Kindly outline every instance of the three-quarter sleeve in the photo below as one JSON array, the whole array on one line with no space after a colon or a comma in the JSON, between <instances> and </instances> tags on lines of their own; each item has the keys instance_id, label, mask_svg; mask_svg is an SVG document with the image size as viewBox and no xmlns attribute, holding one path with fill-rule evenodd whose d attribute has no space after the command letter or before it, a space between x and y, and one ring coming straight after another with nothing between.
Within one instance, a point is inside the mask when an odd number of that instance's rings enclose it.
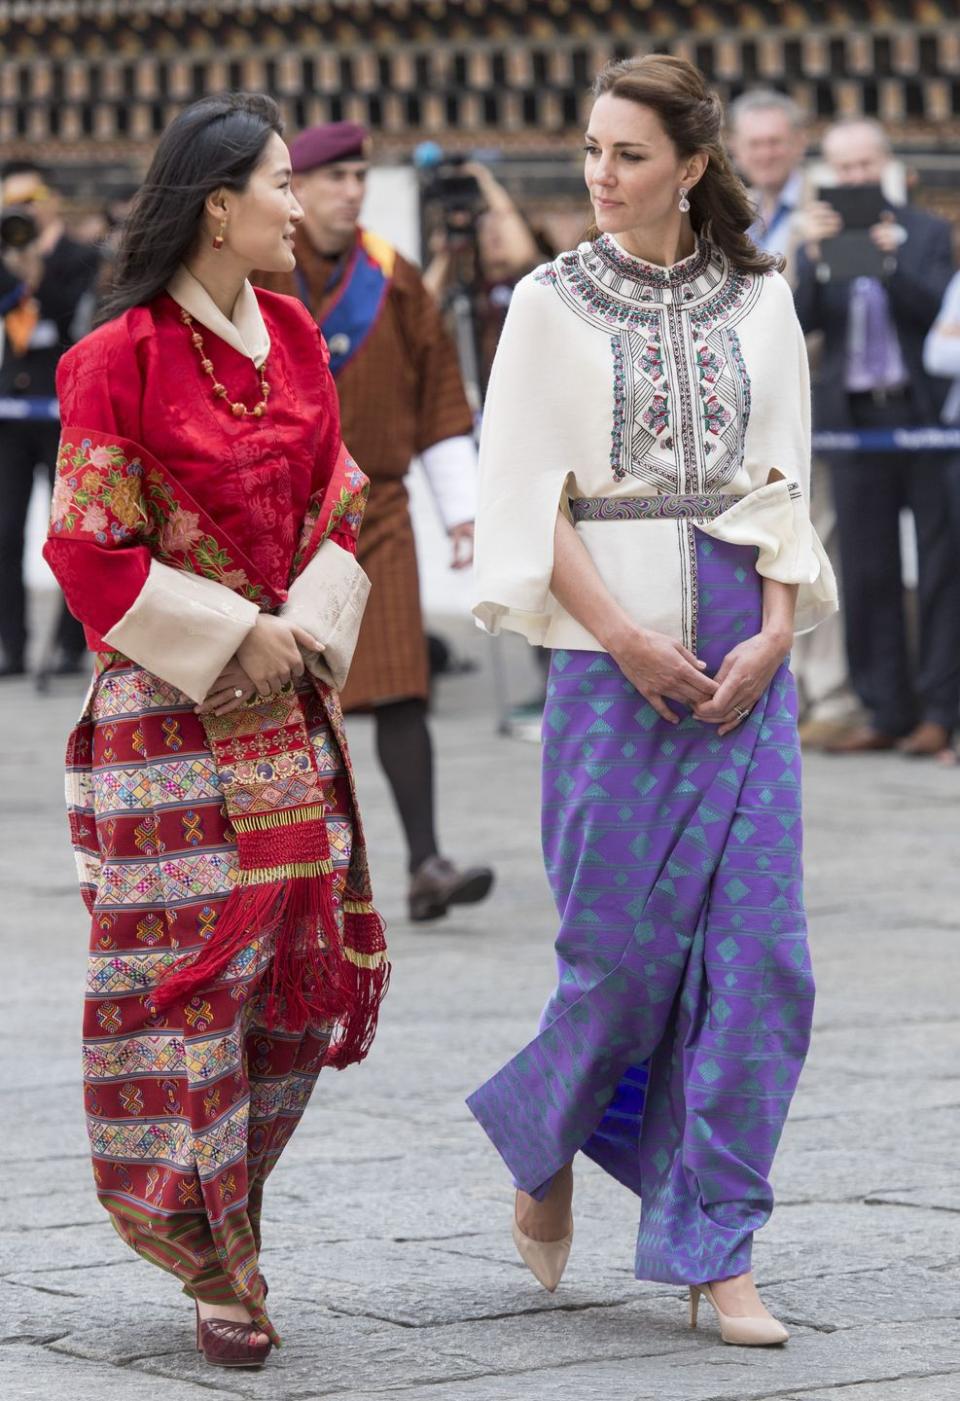
<instances>
[{"instance_id":1,"label":"three-quarter sleeve","mask_svg":"<svg viewBox=\"0 0 960 1401\"><path fill-rule=\"evenodd\" d=\"M715 520L700 524L704 531L726 541L757 546L757 571L764 577L799 586L796 614L796 631L807 631L837 609L837 585L832 565L810 521L811 435L811 389L806 344L787 283L774 273L763 288L768 300L761 336L752 345L752 354L766 366L763 392L754 395L744 443L744 463L752 488L736 505Z\"/></svg>"},{"instance_id":2,"label":"three-quarter sleeve","mask_svg":"<svg viewBox=\"0 0 960 1401\"><path fill-rule=\"evenodd\" d=\"M69 609L84 625L93 648L135 603L147 580L152 559L148 547L135 542L133 528L141 518L139 482L117 460L113 469L125 479L115 492L120 524L129 528L129 538L121 548L118 528L111 529L101 498L98 476L108 441L138 441L140 372L133 344L116 335L112 327L106 327L62 356L56 376L62 430L48 535L43 554L62 589ZM67 442L71 430L81 435L76 448ZM83 452L83 432L90 433L89 448Z\"/></svg>"},{"instance_id":3,"label":"three-quarter sleeve","mask_svg":"<svg viewBox=\"0 0 960 1401\"><path fill-rule=\"evenodd\" d=\"M550 315L556 300L552 291L538 285L531 274L516 286L490 377L481 435L474 571L474 615L484 629L495 634L502 628L518 632L534 643L543 643L556 605L550 592L554 558L554 537L558 510L565 506L567 477L570 472L569 402L564 403L565 387L547 346L555 356L563 352L551 343Z\"/></svg>"},{"instance_id":4,"label":"three-quarter sleeve","mask_svg":"<svg viewBox=\"0 0 960 1401\"><path fill-rule=\"evenodd\" d=\"M809 498L811 455L811 396L809 366L805 341L788 285L780 275L771 275L765 282L763 292L767 302L761 322L762 340L756 343L755 356L769 357L768 364L775 366L775 377L764 381L764 392L753 397L744 443L744 463L754 489L767 484L772 471L786 479L797 482L805 499Z\"/></svg>"},{"instance_id":5,"label":"three-quarter sleeve","mask_svg":"<svg viewBox=\"0 0 960 1401\"><path fill-rule=\"evenodd\" d=\"M147 515L143 499L143 467L138 454L140 372L135 347L121 324L111 324L81 343L62 359L57 378L62 430L45 557L63 591L70 611L83 623L92 650L116 650L198 701L204 697L257 619L258 607L222 584L171 567L156 560L142 538Z\"/></svg>"}]
</instances>

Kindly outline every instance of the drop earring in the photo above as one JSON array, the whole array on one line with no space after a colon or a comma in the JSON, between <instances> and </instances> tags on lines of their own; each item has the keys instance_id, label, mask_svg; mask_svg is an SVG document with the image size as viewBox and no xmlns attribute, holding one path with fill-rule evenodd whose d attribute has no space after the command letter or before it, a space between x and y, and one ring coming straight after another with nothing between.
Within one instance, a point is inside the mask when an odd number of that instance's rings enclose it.
<instances>
[{"instance_id":1,"label":"drop earring","mask_svg":"<svg viewBox=\"0 0 960 1401\"><path fill-rule=\"evenodd\" d=\"M224 245L227 222L226 216L224 216L221 221L218 232L214 237L212 241L212 245L215 251L220 251Z\"/></svg>"},{"instance_id":2,"label":"drop earring","mask_svg":"<svg viewBox=\"0 0 960 1401\"><path fill-rule=\"evenodd\" d=\"M681 213L688 213L691 207L689 199L687 197L688 190L681 186L679 190L680 200L679 198L678 208Z\"/></svg>"}]
</instances>

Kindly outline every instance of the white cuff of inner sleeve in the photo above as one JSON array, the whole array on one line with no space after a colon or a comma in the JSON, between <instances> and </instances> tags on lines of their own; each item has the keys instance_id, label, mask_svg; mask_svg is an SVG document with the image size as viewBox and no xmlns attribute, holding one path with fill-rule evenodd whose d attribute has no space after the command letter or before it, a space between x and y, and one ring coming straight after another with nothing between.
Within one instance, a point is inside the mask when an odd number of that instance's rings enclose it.
<instances>
[{"instance_id":1,"label":"white cuff of inner sleeve","mask_svg":"<svg viewBox=\"0 0 960 1401\"><path fill-rule=\"evenodd\" d=\"M257 620L259 611L256 605L222 584L152 561L147 580L133 604L103 638L108 645L200 703Z\"/></svg>"},{"instance_id":2,"label":"white cuff of inner sleeve","mask_svg":"<svg viewBox=\"0 0 960 1401\"><path fill-rule=\"evenodd\" d=\"M444 440L423 450L420 459L445 528L449 531L452 527L475 520L477 504L477 451L473 438L467 434Z\"/></svg>"}]
</instances>

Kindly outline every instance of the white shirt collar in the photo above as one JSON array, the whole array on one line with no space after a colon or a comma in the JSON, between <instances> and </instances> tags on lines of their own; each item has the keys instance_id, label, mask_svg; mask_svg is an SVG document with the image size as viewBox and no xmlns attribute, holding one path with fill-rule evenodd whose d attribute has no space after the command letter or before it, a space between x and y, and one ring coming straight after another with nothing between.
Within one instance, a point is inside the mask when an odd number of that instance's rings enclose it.
<instances>
[{"instance_id":1,"label":"white shirt collar","mask_svg":"<svg viewBox=\"0 0 960 1401\"><path fill-rule=\"evenodd\" d=\"M249 281L245 280L228 319L216 305L204 286L182 263L166 287L168 294L199 323L215 334L241 354L251 359L258 369L264 364L270 352L270 339L255 292Z\"/></svg>"}]
</instances>

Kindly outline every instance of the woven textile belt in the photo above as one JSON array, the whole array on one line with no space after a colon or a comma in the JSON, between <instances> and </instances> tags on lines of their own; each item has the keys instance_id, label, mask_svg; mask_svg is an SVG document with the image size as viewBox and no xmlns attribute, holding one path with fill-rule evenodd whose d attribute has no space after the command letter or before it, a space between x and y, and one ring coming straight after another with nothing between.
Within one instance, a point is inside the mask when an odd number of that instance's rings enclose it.
<instances>
[{"instance_id":1,"label":"woven textile belt","mask_svg":"<svg viewBox=\"0 0 960 1401\"><path fill-rule=\"evenodd\" d=\"M701 495L654 495L618 498L600 497L570 499L569 505L574 522L593 521L715 519L743 498L730 494L705 494Z\"/></svg>"}]
</instances>

